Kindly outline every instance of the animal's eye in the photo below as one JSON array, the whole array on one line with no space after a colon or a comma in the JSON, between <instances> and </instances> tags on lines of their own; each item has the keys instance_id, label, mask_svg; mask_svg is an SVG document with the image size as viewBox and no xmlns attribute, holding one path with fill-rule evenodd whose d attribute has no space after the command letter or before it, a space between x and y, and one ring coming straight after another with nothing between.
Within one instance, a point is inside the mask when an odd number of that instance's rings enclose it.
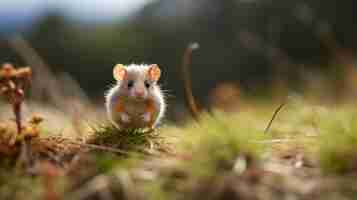
<instances>
[{"instance_id":1,"label":"animal's eye","mask_svg":"<svg viewBox=\"0 0 357 200\"><path fill-rule=\"evenodd\" d=\"M148 88L150 87L150 83L147 81L145 81L145 87Z\"/></svg>"},{"instance_id":2,"label":"animal's eye","mask_svg":"<svg viewBox=\"0 0 357 200\"><path fill-rule=\"evenodd\" d=\"M127 86L128 88L132 88L134 84L134 81L130 80L129 79Z\"/></svg>"}]
</instances>

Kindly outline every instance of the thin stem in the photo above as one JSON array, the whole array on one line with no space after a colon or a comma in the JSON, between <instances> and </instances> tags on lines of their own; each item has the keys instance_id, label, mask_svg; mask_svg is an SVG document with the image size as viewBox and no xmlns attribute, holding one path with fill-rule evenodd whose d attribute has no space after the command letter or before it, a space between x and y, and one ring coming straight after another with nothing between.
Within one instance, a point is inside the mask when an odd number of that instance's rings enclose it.
<instances>
[{"instance_id":1,"label":"thin stem","mask_svg":"<svg viewBox=\"0 0 357 200\"><path fill-rule=\"evenodd\" d=\"M17 102L19 103L14 103L13 106L13 111L15 115L15 120L17 127L17 133L20 134L21 134L22 130L21 115L21 102Z\"/></svg>"},{"instance_id":2,"label":"thin stem","mask_svg":"<svg viewBox=\"0 0 357 200\"><path fill-rule=\"evenodd\" d=\"M199 121L199 110L196 103L195 99L193 95L192 88L191 75L189 69L192 59L192 51L200 47L197 43L193 43L188 46L183 56L183 62L181 68L182 77L184 84L185 95L185 99L192 117L197 121Z\"/></svg>"},{"instance_id":3,"label":"thin stem","mask_svg":"<svg viewBox=\"0 0 357 200\"><path fill-rule=\"evenodd\" d=\"M273 122L280 111L286 104L286 101L284 101L284 102L279 105L279 106L275 111L270 121L269 122L269 123L264 132L265 134L268 133L268 132L270 129Z\"/></svg>"}]
</instances>

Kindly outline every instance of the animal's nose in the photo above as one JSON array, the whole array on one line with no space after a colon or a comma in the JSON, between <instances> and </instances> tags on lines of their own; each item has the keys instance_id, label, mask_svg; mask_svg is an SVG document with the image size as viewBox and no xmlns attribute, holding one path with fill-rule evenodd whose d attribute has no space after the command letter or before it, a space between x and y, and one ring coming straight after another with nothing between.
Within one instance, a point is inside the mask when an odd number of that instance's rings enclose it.
<instances>
[{"instance_id":1,"label":"animal's nose","mask_svg":"<svg viewBox=\"0 0 357 200\"><path fill-rule=\"evenodd\" d=\"M138 97L143 97L144 95L144 91L143 90L139 90L135 92L135 95Z\"/></svg>"}]
</instances>

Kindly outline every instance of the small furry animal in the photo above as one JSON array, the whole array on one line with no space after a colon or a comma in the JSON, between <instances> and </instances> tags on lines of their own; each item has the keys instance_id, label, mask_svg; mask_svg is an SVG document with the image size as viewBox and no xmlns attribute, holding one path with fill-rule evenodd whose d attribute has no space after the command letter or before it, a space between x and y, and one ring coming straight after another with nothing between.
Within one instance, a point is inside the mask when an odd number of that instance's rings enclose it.
<instances>
[{"instance_id":1,"label":"small furry animal","mask_svg":"<svg viewBox=\"0 0 357 200\"><path fill-rule=\"evenodd\" d=\"M164 114L166 106L163 93L157 83L161 75L161 71L158 65L154 64L148 65L139 65L133 64L126 66L120 64L114 65L113 75L117 82L108 92L106 95L106 107L108 116L111 122L120 129L137 128L148 128L152 129L156 127L162 118Z\"/></svg>"}]
</instances>

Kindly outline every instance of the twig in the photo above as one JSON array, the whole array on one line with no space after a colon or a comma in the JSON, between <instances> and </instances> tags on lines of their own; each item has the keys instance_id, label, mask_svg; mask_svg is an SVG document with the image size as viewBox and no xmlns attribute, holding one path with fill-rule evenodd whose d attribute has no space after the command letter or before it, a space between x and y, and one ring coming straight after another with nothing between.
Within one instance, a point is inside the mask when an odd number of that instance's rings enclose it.
<instances>
[{"instance_id":1,"label":"twig","mask_svg":"<svg viewBox=\"0 0 357 200\"><path fill-rule=\"evenodd\" d=\"M273 139L269 140L262 140L256 141L258 140L250 141L251 142L261 144L267 144L282 143L294 142L297 140L291 139Z\"/></svg>"},{"instance_id":2,"label":"twig","mask_svg":"<svg viewBox=\"0 0 357 200\"><path fill-rule=\"evenodd\" d=\"M277 115L280 111L286 104L287 103L285 100L284 102L279 105L279 106L275 111L270 121L269 122L269 123L264 132L266 134L267 134L271 126Z\"/></svg>"},{"instance_id":3,"label":"twig","mask_svg":"<svg viewBox=\"0 0 357 200\"><path fill-rule=\"evenodd\" d=\"M17 103L13 104L13 109L15 116L15 120L17 128L17 133L20 134L21 134L22 128L22 114L21 116L22 111L21 107L22 101L21 103Z\"/></svg>"},{"instance_id":4,"label":"twig","mask_svg":"<svg viewBox=\"0 0 357 200\"><path fill-rule=\"evenodd\" d=\"M99 150L108 152L121 154L124 155L129 155L134 152L132 152L116 148L105 146L94 144L90 144L82 142L70 141L70 143L91 149ZM144 148L134 148L133 151L137 150L139 153L139 151L145 153L149 156L157 156L160 154L156 153L152 152L152 151L150 148L151 152Z\"/></svg>"},{"instance_id":5,"label":"twig","mask_svg":"<svg viewBox=\"0 0 357 200\"><path fill-rule=\"evenodd\" d=\"M130 154L130 152L115 148L111 147L104 146L93 144L89 144L81 142L70 141L70 143L84 147L91 148L89 149L94 149L106 151L114 153L118 153L128 155Z\"/></svg>"},{"instance_id":6,"label":"twig","mask_svg":"<svg viewBox=\"0 0 357 200\"><path fill-rule=\"evenodd\" d=\"M199 111L193 95L192 88L191 78L189 68L191 63L193 50L195 50L199 48L199 44L197 43L192 43L187 47L183 56L183 62L181 67L182 79L184 83L185 97L185 99L191 114L193 118L197 121L199 121Z\"/></svg>"}]
</instances>

